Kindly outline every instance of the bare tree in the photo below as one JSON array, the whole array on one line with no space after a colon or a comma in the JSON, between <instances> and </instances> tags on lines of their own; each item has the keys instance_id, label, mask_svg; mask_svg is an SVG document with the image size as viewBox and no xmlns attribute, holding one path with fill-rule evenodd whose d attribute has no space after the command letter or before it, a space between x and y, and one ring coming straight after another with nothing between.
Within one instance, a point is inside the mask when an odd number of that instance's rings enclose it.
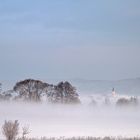
<instances>
[{"instance_id":1,"label":"bare tree","mask_svg":"<svg viewBox=\"0 0 140 140\"><path fill-rule=\"evenodd\" d=\"M30 79L26 79L26 80L18 82L14 87L13 90L19 94L19 96L17 96L17 100L19 98L24 100L35 101L40 101L42 96L44 96L44 92L48 100L49 101L53 103L78 103L80 102L78 94L76 92L76 88L72 86L69 82L61 82L57 84L59 85L54 85L48 84L38 80Z\"/></svg>"},{"instance_id":2,"label":"bare tree","mask_svg":"<svg viewBox=\"0 0 140 140\"><path fill-rule=\"evenodd\" d=\"M69 82L62 82L58 83L58 85L54 86L53 87L51 92L50 93L49 95L48 93L48 97L50 100L51 101L54 103L79 103L80 101L77 93L76 92L76 88L72 86Z\"/></svg>"},{"instance_id":3,"label":"bare tree","mask_svg":"<svg viewBox=\"0 0 140 140\"><path fill-rule=\"evenodd\" d=\"M14 91L18 92L20 96L21 97L22 97L27 100L34 101L40 101L40 97L43 92L45 92L45 91L48 86L48 85L47 83L43 83L42 81L31 79L27 79L23 81L21 81L17 83L16 84L13 89L14 89Z\"/></svg>"},{"instance_id":4,"label":"bare tree","mask_svg":"<svg viewBox=\"0 0 140 140\"><path fill-rule=\"evenodd\" d=\"M64 81L63 88L64 102L69 103L79 103L80 102L79 97L79 96L76 92L76 88L72 86L69 82L66 81L65 83Z\"/></svg>"},{"instance_id":5,"label":"bare tree","mask_svg":"<svg viewBox=\"0 0 140 140\"><path fill-rule=\"evenodd\" d=\"M22 128L22 140L25 140L26 139L26 135L28 135L30 133L29 126L25 126L23 127Z\"/></svg>"},{"instance_id":6,"label":"bare tree","mask_svg":"<svg viewBox=\"0 0 140 140\"><path fill-rule=\"evenodd\" d=\"M15 122L9 121L5 121L5 122L2 127L2 132L3 134L6 138L6 140L15 140L19 132L19 124L17 120L13 121Z\"/></svg>"},{"instance_id":7,"label":"bare tree","mask_svg":"<svg viewBox=\"0 0 140 140\"><path fill-rule=\"evenodd\" d=\"M117 100L116 105L121 106L136 106L140 103L139 102L137 97L131 97L130 99L122 98L118 99L118 102Z\"/></svg>"}]
</instances>

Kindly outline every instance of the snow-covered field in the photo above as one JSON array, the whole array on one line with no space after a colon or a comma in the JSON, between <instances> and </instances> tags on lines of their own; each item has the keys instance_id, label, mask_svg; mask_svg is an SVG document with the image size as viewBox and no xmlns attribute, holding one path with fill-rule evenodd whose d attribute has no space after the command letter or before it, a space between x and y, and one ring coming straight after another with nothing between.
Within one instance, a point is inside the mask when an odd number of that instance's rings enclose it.
<instances>
[{"instance_id":1,"label":"snow-covered field","mask_svg":"<svg viewBox=\"0 0 140 140\"><path fill-rule=\"evenodd\" d=\"M40 137L44 136L49 137L54 137L64 136L68 137L77 136L125 136L138 136L140 133L140 111L139 107L129 108L119 108L114 105L113 104L117 97L113 98L110 98L112 105L108 106L104 106L103 102L104 96L103 95L85 96L80 97L82 101L82 105L54 105L43 103L37 104L33 103L5 102L0 102L0 128L5 120L18 120L21 127L29 124L30 132L29 137ZM101 102L97 105L89 105L91 97L95 100ZM0 137L3 138L2 133L0 133Z\"/></svg>"}]
</instances>

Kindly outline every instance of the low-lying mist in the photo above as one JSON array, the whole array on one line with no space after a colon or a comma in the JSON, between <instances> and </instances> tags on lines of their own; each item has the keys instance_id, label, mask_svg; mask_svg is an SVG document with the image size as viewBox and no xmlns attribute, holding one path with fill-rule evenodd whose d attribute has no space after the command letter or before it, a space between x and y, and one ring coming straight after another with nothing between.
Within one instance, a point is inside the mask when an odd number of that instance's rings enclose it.
<instances>
[{"instance_id":1,"label":"low-lying mist","mask_svg":"<svg viewBox=\"0 0 140 140\"><path fill-rule=\"evenodd\" d=\"M30 131L29 137L40 137L44 136L49 137L55 137L64 136L68 137L77 136L102 136L100 137L107 136L120 136L118 135L125 136L138 136L140 128L140 111L137 107L131 108L124 108L113 106L109 106L99 105L101 106L85 104L73 105L48 104L44 102L40 103L36 103L18 102L10 101L12 102L0 102L0 126L2 126L4 120L18 120L21 126L29 125ZM3 137L1 133L0 132L0 137Z\"/></svg>"}]
</instances>

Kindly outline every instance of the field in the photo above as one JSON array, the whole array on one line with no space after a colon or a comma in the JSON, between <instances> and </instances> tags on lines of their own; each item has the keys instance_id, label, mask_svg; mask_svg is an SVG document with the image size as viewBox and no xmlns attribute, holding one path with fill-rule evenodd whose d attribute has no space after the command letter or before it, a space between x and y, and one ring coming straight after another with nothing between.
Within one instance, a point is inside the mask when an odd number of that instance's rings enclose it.
<instances>
[{"instance_id":1,"label":"field","mask_svg":"<svg viewBox=\"0 0 140 140\"><path fill-rule=\"evenodd\" d=\"M87 104L73 105L55 105L44 103L35 103L17 102L10 102L0 102L0 125L1 127L5 120L18 120L20 124L20 132L23 126L29 126L30 132L28 136L29 138L36 137L40 138L43 137L55 137L59 138L64 136L66 140L66 138L74 136L76 140L77 139L95 139L95 137L102 137L111 136L112 139L119 136L126 137L138 137L140 128L140 112L139 107L129 108L121 108L114 106L103 106L105 105L96 106ZM4 138L1 132L0 137ZM19 137L21 136L21 132L19 135Z\"/></svg>"}]
</instances>

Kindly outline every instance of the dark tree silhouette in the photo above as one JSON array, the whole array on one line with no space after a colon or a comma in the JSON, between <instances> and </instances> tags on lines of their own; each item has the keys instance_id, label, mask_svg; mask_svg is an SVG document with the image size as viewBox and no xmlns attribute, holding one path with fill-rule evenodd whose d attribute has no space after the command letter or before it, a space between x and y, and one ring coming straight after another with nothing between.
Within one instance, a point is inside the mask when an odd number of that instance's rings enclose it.
<instances>
[{"instance_id":1,"label":"dark tree silhouette","mask_svg":"<svg viewBox=\"0 0 140 140\"><path fill-rule=\"evenodd\" d=\"M22 97L26 100L35 101L40 101L40 97L42 93L47 91L47 87L50 86L46 83L43 83L42 81L31 79L27 79L23 81L21 81L17 83L16 84L13 89L14 89L14 91L19 93L20 97Z\"/></svg>"},{"instance_id":2,"label":"dark tree silhouette","mask_svg":"<svg viewBox=\"0 0 140 140\"><path fill-rule=\"evenodd\" d=\"M52 87L52 89L50 93L51 94L48 94L49 99L51 102L58 103L80 103L80 101L77 93L76 92L76 88L72 86L69 82L65 81L67 82L62 82L58 83L58 85Z\"/></svg>"},{"instance_id":3,"label":"dark tree silhouette","mask_svg":"<svg viewBox=\"0 0 140 140\"><path fill-rule=\"evenodd\" d=\"M69 82L66 81L63 85L63 90L64 98L64 102L69 103L75 103L79 102L78 94L76 92L76 88L72 86Z\"/></svg>"},{"instance_id":4,"label":"dark tree silhouette","mask_svg":"<svg viewBox=\"0 0 140 140\"><path fill-rule=\"evenodd\" d=\"M131 97L130 99L122 98L118 99L118 102L117 100L116 105L121 106L135 106L139 104L139 102L137 98L138 97Z\"/></svg>"},{"instance_id":5,"label":"dark tree silhouette","mask_svg":"<svg viewBox=\"0 0 140 140\"><path fill-rule=\"evenodd\" d=\"M9 100L12 99L16 100L20 99L26 101L37 101L35 102L41 101L42 97L45 96L49 102L54 103L80 103L79 96L76 92L76 88L72 86L69 82L61 82L56 85L48 84L38 80L31 79L27 79L22 81L16 83L16 84L13 88L13 90L11 90L4 92L3 97L3 99ZM12 95L15 91L16 93L16 95L13 99Z\"/></svg>"}]
</instances>

